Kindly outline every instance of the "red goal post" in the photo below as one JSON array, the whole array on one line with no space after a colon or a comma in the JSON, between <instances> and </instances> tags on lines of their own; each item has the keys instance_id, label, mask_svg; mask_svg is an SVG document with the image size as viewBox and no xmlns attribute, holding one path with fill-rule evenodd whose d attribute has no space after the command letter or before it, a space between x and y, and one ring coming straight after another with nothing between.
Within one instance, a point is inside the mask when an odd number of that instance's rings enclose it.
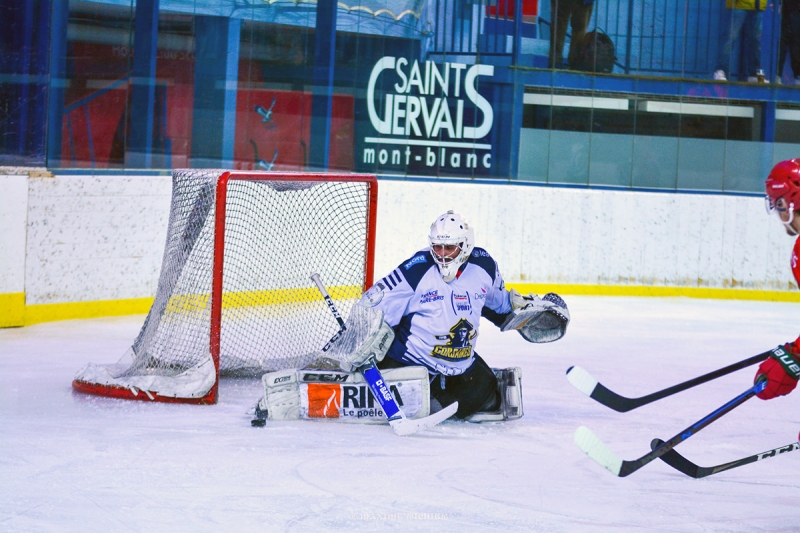
<instances>
[{"instance_id":1,"label":"red goal post","mask_svg":"<svg viewBox=\"0 0 800 533\"><path fill-rule=\"evenodd\" d=\"M302 366L339 329L308 276L313 271L319 272L344 313L373 282L377 204L377 179L371 175L319 173L225 172L210 170L177 170L173 172L173 191L168 232L157 295L140 333L131 348L116 365L87 365L77 375L72 386L79 392L136 400L204 404L217 403L220 375L259 375L269 371Z\"/></svg>"}]
</instances>

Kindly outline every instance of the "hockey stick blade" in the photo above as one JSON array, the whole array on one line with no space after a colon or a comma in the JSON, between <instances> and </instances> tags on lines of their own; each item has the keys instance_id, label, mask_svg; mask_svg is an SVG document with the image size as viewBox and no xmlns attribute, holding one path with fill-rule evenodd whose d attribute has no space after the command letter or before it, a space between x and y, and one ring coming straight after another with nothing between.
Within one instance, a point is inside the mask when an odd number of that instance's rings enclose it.
<instances>
[{"instance_id":1,"label":"hockey stick blade","mask_svg":"<svg viewBox=\"0 0 800 533\"><path fill-rule=\"evenodd\" d=\"M771 350L673 386L638 398L630 398L622 396L612 391L600 383L580 366L572 366L567 371L567 379L578 390L600 403L618 412L626 412L667 397L763 361L772 354Z\"/></svg>"},{"instance_id":2,"label":"hockey stick blade","mask_svg":"<svg viewBox=\"0 0 800 533\"><path fill-rule=\"evenodd\" d=\"M625 477L665 454L680 443L684 441L711 423L729 412L762 391L766 386L766 380L760 382L702 419L696 422L661 445L639 458L631 461L622 460L617 456L590 430L584 426L578 427L573 438L577 446L593 460L614 474L620 477Z\"/></svg>"},{"instance_id":3,"label":"hockey stick blade","mask_svg":"<svg viewBox=\"0 0 800 533\"><path fill-rule=\"evenodd\" d=\"M673 449L662 455L660 459L671 467L692 478L702 478L758 461L800 449L800 441L793 443L756 454L733 461L710 467L700 466L690 461ZM660 439L654 439L651 443L651 448L654 449L665 443Z\"/></svg>"},{"instance_id":4,"label":"hockey stick blade","mask_svg":"<svg viewBox=\"0 0 800 533\"><path fill-rule=\"evenodd\" d=\"M440 423L454 415L458 408L458 402L455 402L429 416L419 419L409 419L404 417L398 418L394 420L390 420L390 425L398 436L407 436L432 427Z\"/></svg>"}]
</instances>

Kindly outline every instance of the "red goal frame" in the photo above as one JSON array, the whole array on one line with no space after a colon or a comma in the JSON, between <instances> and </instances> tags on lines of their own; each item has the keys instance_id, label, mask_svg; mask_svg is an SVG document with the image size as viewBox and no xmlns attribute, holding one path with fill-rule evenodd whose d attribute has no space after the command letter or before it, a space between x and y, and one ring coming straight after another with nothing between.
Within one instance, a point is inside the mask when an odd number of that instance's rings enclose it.
<instances>
[{"instance_id":1,"label":"red goal frame","mask_svg":"<svg viewBox=\"0 0 800 533\"><path fill-rule=\"evenodd\" d=\"M197 404L217 404L219 391L222 301L224 266L225 230L227 193L229 182L238 180L247 181L301 181L366 183L368 187L367 222L364 271L365 277L363 290L367 290L373 284L378 193L378 183L376 175L323 173L225 171L217 180L215 205L214 238L210 324L210 352L215 369L215 383L205 396L197 398L178 398L163 396L151 392L113 385L102 385L73 380L72 385L75 390L84 393L123 399L172 403Z\"/></svg>"},{"instance_id":2,"label":"red goal frame","mask_svg":"<svg viewBox=\"0 0 800 533\"><path fill-rule=\"evenodd\" d=\"M217 181L216 199L213 276L212 281L212 299L210 323L210 351L215 368L216 378L214 386L206 397L213 395L213 400L209 398L211 403L216 403L218 391L220 362L222 294L224 267L225 221L228 182L233 180L258 181L267 178L271 181L313 181L324 182L329 181L367 183L369 187L365 265L365 282L363 291L373 285L373 274L377 204L377 178L372 175L318 173L256 173L240 171L225 172Z\"/></svg>"}]
</instances>

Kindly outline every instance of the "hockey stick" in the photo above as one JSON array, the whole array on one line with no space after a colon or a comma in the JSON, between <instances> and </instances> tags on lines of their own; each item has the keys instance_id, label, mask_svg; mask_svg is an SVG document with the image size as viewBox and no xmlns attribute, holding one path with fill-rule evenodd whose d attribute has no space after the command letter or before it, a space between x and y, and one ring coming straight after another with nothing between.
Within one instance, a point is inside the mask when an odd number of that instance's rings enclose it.
<instances>
[{"instance_id":1,"label":"hockey stick","mask_svg":"<svg viewBox=\"0 0 800 533\"><path fill-rule=\"evenodd\" d=\"M772 354L771 350L673 386L638 398L627 398L612 391L600 383L585 370L578 366L570 367L567 371L567 379L577 389L598 402L618 412L626 412L675 394L763 361Z\"/></svg>"},{"instance_id":2,"label":"hockey stick","mask_svg":"<svg viewBox=\"0 0 800 533\"><path fill-rule=\"evenodd\" d=\"M695 478L702 478L758 461L796 450L800 449L800 441L733 461L715 466L709 467L700 466L690 461L674 450L670 450L659 458L670 466L688 476ZM660 439L654 439L651 443L651 449L655 449L665 443Z\"/></svg>"},{"instance_id":3,"label":"hockey stick","mask_svg":"<svg viewBox=\"0 0 800 533\"><path fill-rule=\"evenodd\" d=\"M746 391L705 417L690 426L650 452L637 459L630 461L620 459L590 430L584 426L579 427L575 432L574 441L590 458L619 477L625 477L665 454L673 448L716 420L731 411L766 388L766 380L762 380Z\"/></svg>"},{"instance_id":4,"label":"hockey stick","mask_svg":"<svg viewBox=\"0 0 800 533\"><path fill-rule=\"evenodd\" d=\"M458 410L458 402L453 403L431 415L420 419L410 419L406 418L376 365L373 357L357 369L365 379L370 389L386 415L391 426L397 435L406 436L434 426L452 416ZM342 332L346 330L345 323L317 273L312 273L311 278L322 295L341 328L339 332L326 346L328 348Z\"/></svg>"}]
</instances>

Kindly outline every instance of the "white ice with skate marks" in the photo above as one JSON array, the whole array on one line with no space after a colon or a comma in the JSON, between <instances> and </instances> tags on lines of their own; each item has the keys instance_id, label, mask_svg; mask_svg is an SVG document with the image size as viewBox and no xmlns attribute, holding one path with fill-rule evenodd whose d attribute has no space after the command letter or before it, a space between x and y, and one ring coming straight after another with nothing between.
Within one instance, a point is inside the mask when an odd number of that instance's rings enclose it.
<instances>
[{"instance_id":1,"label":"white ice with skate marks","mask_svg":"<svg viewBox=\"0 0 800 533\"><path fill-rule=\"evenodd\" d=\"M648 451L652 437L668 438L737 395L752 383L754 369L746 369L627 413L615 413L580 393L564 378L567 367L578 364L603 384L628 397L638 397L758 353L796 336L800 305L786 303L583 297L568 297L573 320L565 338L553 344L531 345L514 333L501 334L487 323L477 350L492 366L522 366L525 416L514 422L478 425L449 421L410 437L398 438L388 426L302 421L268 423L265 428L251 428L246 412L262 393L258 379L224 379L217 406L188 406L131 402L73 394L70 383L76 371L88 361L114 363L141 328L142 317L61 322L0 331L0 480L0 531L34 531L474 531L618 532L622 531L717 532L800 532L800 456L787 454L699 480L690 479L657 460L626 478L617 478L587 457L572 441L576 428L586 424L619 458L637 458ZM800 429L800 392L770 401L750 400L676 448L697 464L719 464L793 441Z\"/></svg>"}]
</instances>

